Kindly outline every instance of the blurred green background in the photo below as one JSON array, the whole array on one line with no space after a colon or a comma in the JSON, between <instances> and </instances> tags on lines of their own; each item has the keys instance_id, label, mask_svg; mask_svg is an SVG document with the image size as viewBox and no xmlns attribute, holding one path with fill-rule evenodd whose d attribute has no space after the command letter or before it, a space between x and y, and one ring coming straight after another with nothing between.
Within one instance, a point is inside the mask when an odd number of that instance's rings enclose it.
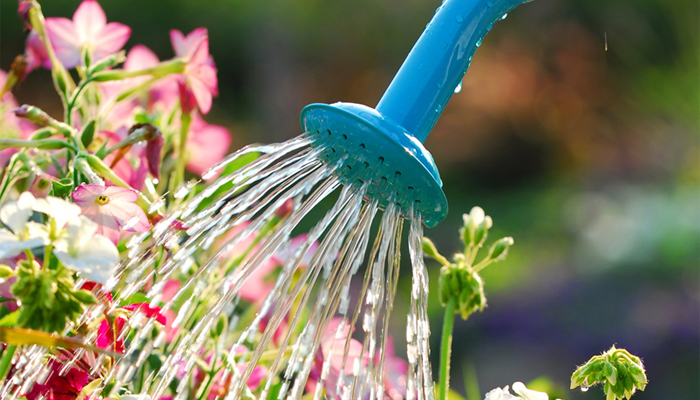
<instances>
[{"instance_id":1,"label":"blurred green background","mask_svg":"<svg viewBox=\"0 0 700 400\"><path fill-rule=\"evenodd\" d=\"M441 172L450 207L449 217L436 228L425 232L445 255L458 251L461 214L481 205L496 223L491 239L510 234L516 240L507 261L491 266L483 273L489 305L484 313L456 323L451 386L464 395L463 371L474 366L482 394L494 387L545 377L568 399L603 399L602 390L568 391L568 378L578 364L616 344L643 358L648 371L649 387L635 399L698 399L700 395L700 135L699 5L693 0L537 0L517 8L486 37L464 79L462 92L454 96L426 143ZM186 33L202 25L209 29L212 54L218 66L220 95L207 119L231 129L235 149L247 143L279 141L299 135L298 113L306 103L344 101L375 104L440 2L436 0L102 0L108 19L128 24L133 30L127 49L140 42L153 49L162 59L172 57L168 33L173 27ZM0 68L7 70L16 54L22 53L24 36L14 0L0 2ZM52 91L48 71L35 71L15 92L20 103L33 103L58 116L60 104ZM408 298L409 276L405 273L392 327L400 345ZM46 16L71 16L79 0L43 1ZM435 295L431 299L433 358L437 359L442 313ZM430 263L432 292L436 292L438 265Z\"/></svg>"}]
</instances>

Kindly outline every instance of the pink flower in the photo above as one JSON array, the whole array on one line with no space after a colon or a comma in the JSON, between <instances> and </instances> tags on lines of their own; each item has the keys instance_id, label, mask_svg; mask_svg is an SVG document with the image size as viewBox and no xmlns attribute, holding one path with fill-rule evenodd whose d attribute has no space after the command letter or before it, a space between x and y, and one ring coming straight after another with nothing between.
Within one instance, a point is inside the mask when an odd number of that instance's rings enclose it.
<instances>
[{"instance_id":1,"label":"pink flower","mask_svg":"<svg viewBox=\"0 0 700 400\"><path fill-rule=\"evenodd\" d=\"M17 103L14 97L10 92L6 92L0 99L0 137L7 138L16 138L27 139L35 129L32 123L24 119L18 118L13 111L18 107ZM18 149L13 148L0 150L0 168L3 168L9 159ZM4 71L0 70L0 88L4 87L5 83L7 79L7 75Z\"/></svg>"},{"instance_id":2,"label":"pink flower","mask_svg":"<svg viewBox=\"0 0 700 400\"><path fill-rule=\"evenodd\" d=\"M195 98L201 112L205 114L210 111L212 103L212 97L218 95L218 83L215 65L209 53L209 42L207 28L197 28L185 37L182 32L173 29L170 34L173 47L177 57L184 58L187 62L183 76L187 86L181 86L181 90L191 90L192 94ZM187 95L183 93L181 97Z\"/></svg>"},{"instance_id":3,"label":"pink flower","mask_svg":"<svg viewBox=\"0 0 700 400\"><path fill-rule=\"evenodd\" d=\"M347 357L344 365L343 363L346 340L348 334L352 328L348 325L348 321L338 317L331 320L322 337L319 349L306 385L306 391L313 394L322 376L323 364L327 359L330 364L329 375L323 380L323 384L326 391L326 397L330 399L336 399L340 398L341 393L336 393L337 384L342 371L345 378L354 377L353 366L358 359L366 364L367 359L366 355L362 353L362 344L355 339L351 339Z\"/></svg>"},{"instance_id":4,"label":"pink flower","mask_svg":"<svg viewBox=\"0 0 700 400\"><path fill-rule=\"evenodd\" d=\"M194 113L190 127L190 131L187 140L187 161L186 168L190 171L200 175L222 160L228 152L231 142L231 136L229 131L225 127L209 124L204 121L198 113Z\"/></svg>"},{"instance_id":5,"label":"pink flower","mask_svg":"<svg viewBox=\"0 0 700 400\"><path fill-rule=\"evenodd\" d=\"M34 400L38 399L51 400L73 400L77 399L83 389L88 383L90 379L89 373L81 369L72 366L65 374L61 375L60 372L64 365L56 360L50 360L49 364L51 371L50 375L43 384L35 383L32 388L25 396L27 400Z\"/></svg>"},{"instance_id":6,"label":"pink flower","mask_svg":"<svg viewBox=\"0 0 700 400\"><path fill-rule=\"evenodd\" d=\"M232 375L229 374L224 381L223 376L224 372L222 368L213 378L209 393L207 397L208 400L213 400L225 398L230 389L232 389ZM254 369L251 375L247 380L246 385L250 390L255 391L259 386L262 381L268 374L269 370L264 365L257 365ZM193 380L195 392L199 390L199 386L204 382L206 375L199 366L195 368L193 375ZM241 374L246 369L247 365L244 363L235 365ZM246 347L241 346L235 350L237 354L249 351ZM220 369L224 361L218 360L216 367ZM211 363L211 354L205 358L206 363Z\"/></svg>"},{"instance_id":7,"label":"pink flower","mask_svg":"<svg viewBox=\"0 0 700 400\"><path fill-rule=\"evenodd\" d=\"M86 47L91 50L92 60L99 60L120 50L129 38L131 30L128 26L116 22L106 23L105 13L96 0L84 0L73 15L73 21L61 17L47 18L46 23L48 34L57 56L66 68L71 68L83 63L81 52Z\"/></svg>"},{"instance_id":8,"label":"pink flower","mask_svg":"<svg viewBox=\"0 0 700 400\"><path fill-rule=\"evenodd\" d=\"M115 352L122 353L125 351L125 345L122 336L122 332L128 320L122 316L116 316L111 323L107 318L102 320L98 329L98 335L95 343L97 347L105 349L112 348ZM166 317L161 312L159 307L152 307L147 303L135 303L119 308L122 310L133 312L139 312L147 318L155 318L157 322L164 325L166 322Z\"/></svg>"},{"instance_id":9,"label":"pink flower","mask_svg":"<svg viewBox=\"0 0 700 400\"><path fill-rule=\"evenodd\" d=\"M33 30L28 36L25 43L25 58L27 62L27 66L24 72L24 77L33 70L41 66L48 69L51 69L51 63L45 46L38 34Z\"/></svg>"},{"instance_id":10,"label":"pink flower","mask_svg":"<svg viewBox=\"0 0 700 400\"><path fill-rule=\"evenodd\" d=\"M135 203L139 197L134 190L115 186L107 187L100 185L84 184L79 186L72 195L73 200L82 208L82 214L89 218L98 224L97 234L104 235L116 244L120 236L120 228L126 231L135 232L146 232L150 227L146 214Z\"/></svg>"},{"instance_id":11,"label":"pink flower","mask_svg":"<svg viewBox=\"0 0 700 400\"><path fill-rule=\"evenodd\" d=\"M395 356L394 353L393 338L389 335L387 342L384 371L384 384L386 396L387 397L392 400L400 400L406 397L406 390L408 363L404 360ZM374 359L379 363L379 355Z\"/></svg>"}]
</instances>

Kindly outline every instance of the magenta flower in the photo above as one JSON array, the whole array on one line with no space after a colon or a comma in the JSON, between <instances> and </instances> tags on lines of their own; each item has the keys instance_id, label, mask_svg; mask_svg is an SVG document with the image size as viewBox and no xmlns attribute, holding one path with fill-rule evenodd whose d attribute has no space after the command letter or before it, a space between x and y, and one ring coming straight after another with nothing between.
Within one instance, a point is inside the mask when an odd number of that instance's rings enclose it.
<instances>
[{"instance_id":1,"label":"magenta flower","mask_svg":"<svg viewBox=\"0 0 700 400\"><path fill-rule=\"evenodd\" d=\"M184 58L187 63L183 77L187 86L181 86L181 90L189 90L196 100L201 112L205 114L210 111L212 103L212 97L218 95L218 84L215 65L209 53L209 42L207 28L197 28L185 37L182 32L173 29L170 34L173 47L177 57ZM187 97L190 93L181 93L181 97Z\"/></svg>"},{"instance_id":2,"label":"magenta flower","mask_svg":"<svg viewBox=\"0 0 700 400\"><path fill-rule=\"evenodd\" d=\"M51 371L50 375L43 384L35 383L32 388L25 396L27 400L35 400L39 399L50 400L73 400L77 399L83 389L88 383L90 379L89 373L81 369L72 366L65 374L61 375L60 372L65 365L55 360L51 360L49 364Z\"/></svg>"},{"instance_id":3,"label":"magenta flower","mask_svg":"<svg viewBox=\"0 0 700 400\"><path fill-rule=\"evenodd\" d=\"M120 236L120 228L126 231L135 232L146 232L150 227L147 217L143 210L135 204L138 198L137 194L134 190L115 186L106 187L101 185L83 184L78 187L72 195L73 200L82 208L82 214L98 224L97 234L104 235L116 244Z\"/></svg>"},{"instance_id":4,"label":"magenta flower","mask_svg":"<svg viewBox=\"0 0 700 400\"><path fill-rule=\"evenodd\" d=\"M83 63L81 55L82 50L87 47L91 52L92 60L99 60L120 50L129 38L131 30L128 26L116 22L107 23L105 13L96 0L84 0L73 15L73 20L60 17L47 18L46 23L48 34L57 57L67 68L72 68Z\"/></svg>"},{"instance_id":5,"label":"magenta flower","mask_svg":"<svg viewBox=\"0 0 700 400\"><path fill-rule=\"evenodd\" d=\"M222 160L228 152L231 142L231 136L229 131L225 128L221 126L209 124L196 112L193 116L187 141L187 159L186 168L190 171L200 175Z\"/></svg>"}]
</instances>

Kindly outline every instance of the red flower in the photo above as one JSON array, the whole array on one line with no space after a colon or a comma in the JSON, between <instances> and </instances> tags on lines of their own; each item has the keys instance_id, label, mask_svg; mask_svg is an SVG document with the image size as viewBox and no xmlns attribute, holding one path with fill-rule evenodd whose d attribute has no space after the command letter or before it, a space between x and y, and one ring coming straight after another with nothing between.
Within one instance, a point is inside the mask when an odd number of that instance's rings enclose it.
<instances>
[{"instance_id":1,"label":"red flower","mask_svg":"<svg viewBox=\"0 0 700 400\"><path fill-rule=\"evenodd\" d=\"M63 376L59 373L64 365L55 360L51 360L49 364L51 371L50 375L44 384L35 383L31 390L25 396L27 400L35 400L39 399L50 400L75 400L90 380L88 372L72 366Z\"/></svg>"}]
</instances>

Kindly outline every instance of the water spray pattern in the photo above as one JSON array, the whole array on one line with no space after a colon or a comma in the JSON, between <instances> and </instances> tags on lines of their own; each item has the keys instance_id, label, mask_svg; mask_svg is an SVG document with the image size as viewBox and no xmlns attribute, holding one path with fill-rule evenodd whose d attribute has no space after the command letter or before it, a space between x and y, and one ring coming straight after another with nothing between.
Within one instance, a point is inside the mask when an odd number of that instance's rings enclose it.
<instances>
[{"instance_id":1,"label":"water spray pattern","mask_svg":"<svg viewBox=\"0 0 700 400\"><path fill-rule=\"evenodd\" d=\"M384 365L388 336L388 325L398 281L402 230L405 218L410 221L409 244L413 273L412 300L406 329L409 362L406 397L410 399L433 399L433 388L428 356L427 277L420 244L422 233L420 212L403 216L393 203L381 211L376 200L365 199L366 186L373 183L369 178L364 186L342 185L333 173L337 165L321 163L319 155L330 149L311 146L314 135L306 134L281 144L245 147L208 172L212 175L243 155L254 151L263 155L232 175L221 177L203 192L195 195L171 216L160 221L153 230L133 237L129 244L129 257L119 265L118 271L102 290L93 291L99 299L120 282L124 287L116 293L109 309L101 302L87 310L77 323L88 326L102 314L113 320L118 313L120 301L144 290L151 307L160 306L162 315L180 304L172 328L184 327L170 344L165 342L166 330L154 334L157 318L137 310L116 340L126 340L125 353L118 356L104 382L115 379L118 386L130 383L153 350L175 344L158 373L144 379L150 383L140 391L156 398L166 395L177 377L176 400L189 398L186 384L195 372L195 362L220 315L227 315L230 322L227 333L233 332L240 317L236 312L240 289L253 272L275 254L289 247L292 230L326 197L337 191L337 202L309 232L304 242L294 248L259 310L229 351L222 348L225 360L220 382L228 382L227 400L246 396L246 383L261 360L270 362L260 398L267 398L275 376L281 376L284 382L276 398L300 399L312 371L317 381L314 398L320 398L326 388L326 396L345 399L385 397ZM2 398L12 398L29 389L34 382L42 383L50 373L49 365L38 368L46 358L46 349L32 345L18 352L15 378L3 387ZM168 302L162 302L163 288L169 278L192 265L192 254L199 249L206 250L232 227L246 226L206 259ZM248 252L234 269L226 255L251 234L263 230L289 198L294 202L293 210ZM336 337L319 367L316 355L331 323L336 325L329 334ZM355 325L362 326L361 356L350 353L351 336ZM234 187L200 211L199 204L228 182ZM91 355L80 348L65 363L61 374ZM289 324L277 350L269 351L268 346L282 323ZM173 252L159 261L153 253L154 246L163 244ZM101 355L90 362L92 373L99 373L108 356ZM83 344L95 345L98 333L96 327L83 337ZM363 284L355 300L351 295L353 277ZM186 232L171 229L173 220L182 219ZM330 363L342 356L341 370L335 372ZM192 320L205 304L212 304L196 322ZM381 221L375 238L371 229L374 220ZM186 184L176 198L189 195ZM355 277L365 264L364 277ZM311 307L309 315L302 315L306 305ZM300 267L304 259L310 257L307 266ZM318 248L311 254L312 245L318 241ZM263 319L267 319L264 329L259 329Z\"/></svg>"}]
</instances>

